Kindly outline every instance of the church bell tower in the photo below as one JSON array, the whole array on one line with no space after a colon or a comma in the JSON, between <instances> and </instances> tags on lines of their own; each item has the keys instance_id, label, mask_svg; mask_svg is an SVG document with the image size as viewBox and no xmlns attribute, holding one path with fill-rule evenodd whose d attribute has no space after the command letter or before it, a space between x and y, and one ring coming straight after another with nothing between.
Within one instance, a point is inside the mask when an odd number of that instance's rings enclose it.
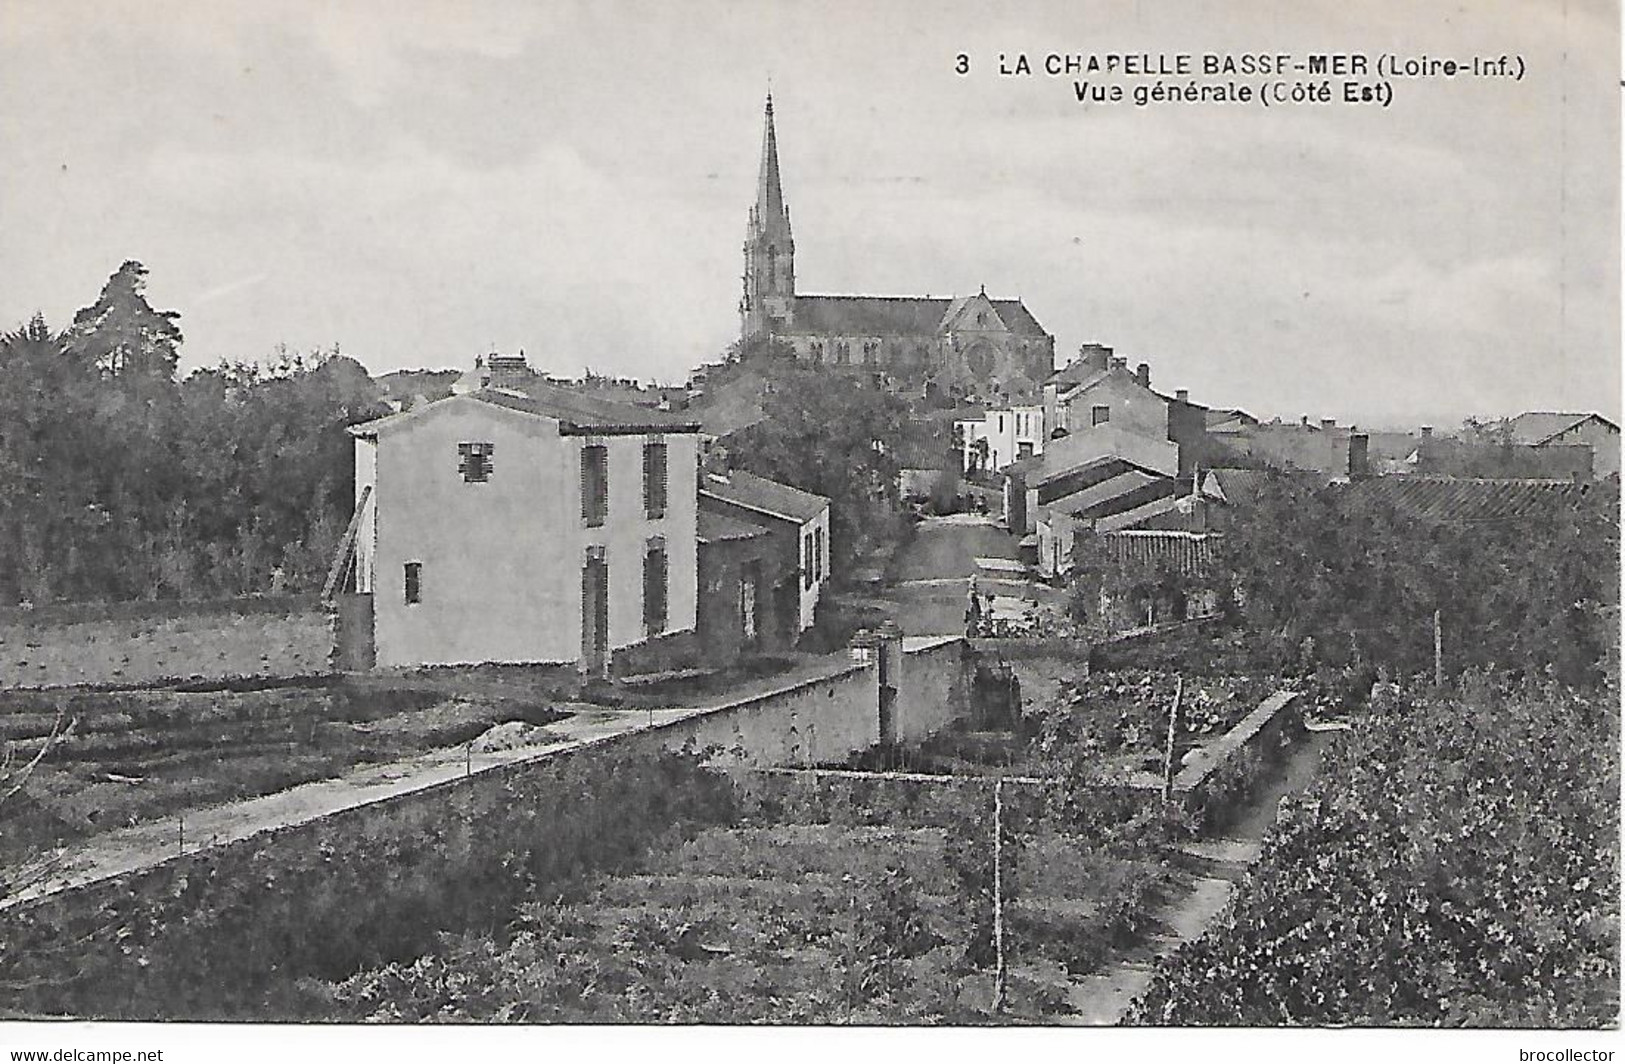
<instances>
[{"instance_id":1,"label":"church bell tower","mask_svg":"<svg viewBox=\"0 0 1625 1064\"><path fill-rule=\"evenodd\" d=\"M793 319L795 293L794 270L794 246L788 209L782 193L774 123L773 101L769 93L765 105L763 141L756 200L750 211L744 248L744 291L740 306L744 339L770 334Z\"/></svg>"}]
</instances>

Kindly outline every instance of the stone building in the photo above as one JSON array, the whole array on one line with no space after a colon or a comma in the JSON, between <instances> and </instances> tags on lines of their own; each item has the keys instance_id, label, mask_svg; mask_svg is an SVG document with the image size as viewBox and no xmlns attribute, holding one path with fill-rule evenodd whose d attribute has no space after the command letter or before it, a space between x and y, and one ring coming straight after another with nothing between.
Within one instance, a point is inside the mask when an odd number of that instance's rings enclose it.
<instances>
[{"instance_id":1,"label":"stone building","mask_svg":"<svg viewBox=\"0 0 1625 1064\"><path fill-rule=\"evenodd\" d=\"M1053 369L1054 341L1019 299L990 298L985 292L951 298L800 294L797 289L794 241L789 210L782 190L771 95L765 108L764 133L756 201L750 212L744 248L744 292L740 306L743 342L772 340L789 347L800 360L867 371L898 392L943 403L977 401L998 405L1038 402L1043 382Z\"/></svg>"}]
</instances>

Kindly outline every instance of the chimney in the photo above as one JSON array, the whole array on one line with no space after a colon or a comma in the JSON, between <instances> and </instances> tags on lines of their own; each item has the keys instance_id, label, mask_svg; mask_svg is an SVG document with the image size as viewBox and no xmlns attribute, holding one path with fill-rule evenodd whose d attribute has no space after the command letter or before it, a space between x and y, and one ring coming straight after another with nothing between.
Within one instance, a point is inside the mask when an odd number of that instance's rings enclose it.
<instances>
[{"instance_id":1,"label":"chimney","mask_svg":"<svg viewBox=\"0 0 1625 1064\"><path fill-rule=\"evenodd\" d=\"M1328 430L1336 427L1336 420L1333 418L1322 418L1320 422L1320 427L1324 430Z\"/></svg>"},{"instance_id":2,"label":"chimney","mask_svg":"<svg viewBox=\"0 0 1625 1064\"><path fill-rule=\"evenodd\" d=\"M1150 387L1150 368L1148 363L1142 362L1137 365L1135 373L1136 379L1140 386L1149 389Z\"/></svg>"},{"instance_id":3,"label":"chimney","mask_svg":"<svg viewBox=\"0 0 1625 1064\"><path fill-rule=\"evenodd\" d=\"M1189 399L1189 393L1188 389L1181 388L1176 390L1175 397L1178 402L1184 403L1188 403Z\"/></svg>"},{"instance_id":4,"label":"chimney","mask_svg":"<svg viewBox=\"0 0 1625 1064\"><path fill-rule=\"evenodd\" d=\"M1306 414L1301 416L1300 423L1301 427L1309 427L1310 423L1310 418Z\"/></svg>"},{"instance_id":5,"label":"chimney","mask_svg":"<svg viewBox=\"0 0 1625 1064\"><path fill-rule=\"evenodd\" d=\"M1423 425L1425 426L1421 426L1421 438L1424 440L1431 440L1433 431L1432 426Z\"/></svg>"},{"instance_id":6,"label":"chimney","mask_svg":"<svg viewBox=\"0 0 1625 1064\"><path fill-rule=\"evenodd\" d=\"M1088 369L1098 371L1109 368L1112 356L1112 348L1098 343L1085 343L1079 347L1079 361Z\"/></svg>"},{"instance_id":7,"label":"chimney","mask_svg":"<svg viewBox=\"0 0 1625 1064\"><path fill-rule=\"evenodd\" d=\"M1116 356L1111 356L1109 361L1110 369L1127 368L1127 362L1126 357Z\"/></svg>"},{"instance_id":8,"label":"chimney","mask_svg":"<svg viewBox=\"0 0 1625 1064\"><path fill-rule=\"evenodd\" d=\"M1370 478L1369 436L1362 433L1352 433L1349 438L1348 477L1351 481Z\"/></svg>"}]
</instances>

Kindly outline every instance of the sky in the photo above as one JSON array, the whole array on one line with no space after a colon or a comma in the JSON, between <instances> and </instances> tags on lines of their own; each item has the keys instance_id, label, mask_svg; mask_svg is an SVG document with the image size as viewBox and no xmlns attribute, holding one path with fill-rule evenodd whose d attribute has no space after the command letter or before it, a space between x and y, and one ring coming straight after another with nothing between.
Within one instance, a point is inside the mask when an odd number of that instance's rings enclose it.
<instances>
[{"instance_id":1,"label":"sky","mask_svg":"<svg viewBox=\"0 0 1625 1064\"><path fill-rule=\"evenodd\" d=\"M0 9L0 329L40 312L62 328L126 258L146 263L152 304L181 312L183 369L336 345L372 370L469 366L478 354L524 349L534 366L679 381L737 337L742 241L759 159L763 96L770 83L802 292L1020 297L1054 337L1061 362L1090 340L1152 366L1153 384L1213 405L1387 427L1553 408L1620 414L1618 12L1604 0L1312 3L1266 0L672 2L114 3L8 0ZM999 53L1306 52L1313 50L1443 56L1522 55L1525 78L1396 81L1392 107L1215 105L1079 106L1070 79L999 75Z\"/></svg>"}]
</instances>

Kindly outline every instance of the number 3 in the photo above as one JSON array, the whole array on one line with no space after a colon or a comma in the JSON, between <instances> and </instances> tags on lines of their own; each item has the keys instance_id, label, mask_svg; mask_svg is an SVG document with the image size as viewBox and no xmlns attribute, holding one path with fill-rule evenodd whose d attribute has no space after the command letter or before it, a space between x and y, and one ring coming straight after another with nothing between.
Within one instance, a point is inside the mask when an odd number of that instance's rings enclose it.
<instances>
[{"instance_id":1,"label":"number 3","mask_svg":"<svg viewBox=\"0 0 1625 1064\"><path fill-rule=\"evenodd\" d=\"M960 53L956 58L955 72L960 75L966 75L969 71L969 58L967 54Z\"/></svg>"}]
</instances>

